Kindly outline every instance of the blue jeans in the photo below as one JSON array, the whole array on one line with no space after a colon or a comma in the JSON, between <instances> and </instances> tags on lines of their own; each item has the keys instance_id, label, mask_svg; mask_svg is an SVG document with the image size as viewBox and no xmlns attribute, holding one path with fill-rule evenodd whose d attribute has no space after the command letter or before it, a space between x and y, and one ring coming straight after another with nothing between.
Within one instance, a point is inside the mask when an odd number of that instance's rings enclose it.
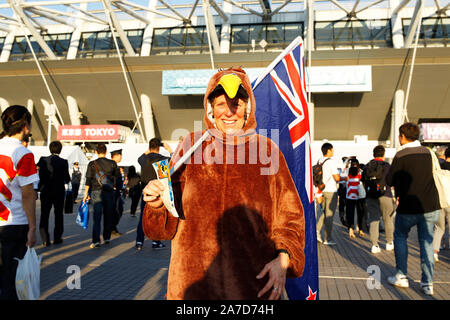
<instances>
[{"instance_id":1,"label":"blue jeans","mask_svg":"<svg viewBox=\"0 0 450 320\"><path fill-rule=\"evenodd\" d=\"M137 228L137 232L136 243L138 243L138 242L142 244L144 243L145 235L143 231L142 224L142 219L145 206L146 203L144 202L143 197L144 196L141 196L140 209L141 209L140 213L139 222Z\"/></svg>"},{"instance_id":2,"label":"blue jeans","mask_svg":"<svg viewBox=\"0 0 450 320\"><path fill-rule=\"evenodd\" d=\"M115 209L114 208L114 193L112 192L98 191L96 190L91 192L91 197L93 204L93 227L92 242L96 243L100 242L100 235L102 215L103 215L103 240L110 240L111 234L113 227Z\"/></svg>"},{"instance_id":3,"label":"blue jeans","mask_svg":"<svg viewBox=\"0 0 450 320\"><path fill-rule=\"evenodd\" d=\"M421 282L423 284L432 284L433 280L434 267L433 246L434 224L438 220L440 211L436 210L428 213L420 214L396 214L395 222L394 241L394 247L397 273L407 276L407 265L408 249L407 240L409 232L413 226L417 225L418 234L420 249L420 254L422 275Z\"/></svg>"}]
</instances>

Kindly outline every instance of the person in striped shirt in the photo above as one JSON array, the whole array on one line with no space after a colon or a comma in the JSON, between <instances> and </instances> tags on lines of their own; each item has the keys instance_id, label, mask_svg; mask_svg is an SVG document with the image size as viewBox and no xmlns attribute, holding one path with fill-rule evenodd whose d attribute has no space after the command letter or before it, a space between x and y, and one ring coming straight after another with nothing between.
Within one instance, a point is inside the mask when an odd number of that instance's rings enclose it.
<instances>
[{"instance_id":1,"label":"person in striped shirt","mask_svg":"<svg viewBox=\"0 0 450 320\"><path fill-rule=\"evenodd\" d=\"M363 199L360 199L358 189L358 187L361 181L361 171L359 167L359 163L355 158L352 162L348 172L348 177L346 183L346 218L349 230L349 235L351 238L355 238L354 227L354 219L355 207L357 214L357 221L359 230L359 234L361 237L364 236L363 228L364 206Z\"/></svg>"},{"instance_id":2,"label":"person in striped shirt","mask_svg":"<svg viewBox=\"0 0 450 320\"><path fill-rule=\"evenodd\" d=\"M2 132L0 142L0 250L1 254L0 265L0 300L18 300L15 284L15 279L18 262L15 258L22 259L26 253L27 247L33 247L36 242L36 217L35 213L36 203L36 194L33 184L39 180L33 154L21 143L25 138L31 135L31 121L32 117L28 110L22 106L15 105L7 108L2 114L1 118L4 131Z\"/></svg>"}]
</instances>

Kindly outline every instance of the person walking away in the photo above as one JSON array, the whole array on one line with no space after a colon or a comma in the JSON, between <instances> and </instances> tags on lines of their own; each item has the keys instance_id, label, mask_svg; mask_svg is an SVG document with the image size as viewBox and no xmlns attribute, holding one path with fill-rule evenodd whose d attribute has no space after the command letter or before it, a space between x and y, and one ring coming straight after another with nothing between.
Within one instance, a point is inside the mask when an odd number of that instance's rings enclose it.
<instances>
[{"instance_id":1,"label":"person walking away","mask_svg":"<svg viewBox=\"0 0 450 320\"><path fill-rule=\"evenodd\" d=\"M132 217L136 217L136 210L142 195L142 187L140 179L140 177L136 172L136 170L134 166L130 166L128 170L127 180L126 178L127 183L128 195L131 200L131 205L130 214Z\"/></svg>"},{"instance_id":2,"label":"person walking away","mask_svg":"<svg viewBox=\"0 0 450 320\"><path fill-rule=\"evenodd\" d=\"M394 248L396 264L396 275L387 278L390 284L400 287L409 287L407 272L408 244L407 243L408 235L412 227L417 226L420 249L421 268L422 272L421 281L421 288L426 295L433 295L433 275L434 271L433 242L433 228L439 217L440 209L439 197L432 173L432 160L430 152L427 148L421 146L419 141L420 129L416 124L408 122L400 126L399 131L400 150L395 155L386 179L388 185L394 187L398 203L395 220L394 243Z\"/></svg>"},{"instance_id":3,"label":"person walking away","mask_svg":"<svg viewBox=\"0 0 450 320\"><path fill-rule=\"evenodd\" d=\"M341 179L338 183L338 203L339 217L344 226L345 224L346 226L345 216L346 218L346 211L345 207L346 197L346 181ZM339 175L342 177L347 177L348 175L348 171L350 163L348 157L342 157L343 167L344 168L338 168Z\"/></svg>"},{"instance_id":4,"label":"person walking away","mask_svg":"<svg viewBox=\"0 0 450 320\"><path fill-rule=\"evenodd\" d=\"M82 175L81 171L79 167L79 163L78 162L74 162L73 164L73 168L71 177L72 191L74 202L75 204L77 201L78 194L79 192L79 188L81 183Z\"/></svg>"},{"instance_id":5,"label":"person walking away","mask_svg":"<svg viewBox=\"0 0 450 320\"><path fill-rule=\"evenodd\" d=\"M114 216L113 221L112 235L121 236L122 234L118 229L118 225L123 214L124 206L124 201L122 197L124 186L124 179L122 173L120 172L120 168L118 168L119 172L119 178L116 183L117 187L114 193L114 204L115 212ZM120 150L111 151L111 159L116 162L117 166L121 162L122 158L122 149L118 149Z\"/></svg>"},{"instance_id":6,"label":"person walking away","mask_svg":"<svg viewBox=\"0 0 450 320\"><path fill-rule=\"evenodd\" d=\"M348 173L348 177L346 183L346 220L348 225L349 233L350 238L355 238L354 230L355 210L356 208L357 216L357 221L359 230L359 234L361 237L364 236L363 227L364 209L363 205L363 199L360 199L359 191L358 189L361 182L361 172L359 168L358 160L354 159L351 164Z\"/></svg>"},{"instance_id":7,"label":"person walking away","mask_svg":"<svg viewBox=\"0 0 450 320\"><path fill-rule=\"evenodd\" d=\"M0 198L0 300L18 300L15 283L16 273L18 263L17 259L23 259L28 247L33 248L36 242L36 193L32 185L39 180L33 153L20 143L31 134L31 124L32 116L24 106L14 105L5 109L1 116L3 130L0 141L0 167L4 174L0 176L3 186L2 196Z\"/></svg>"},{"instance_id":8,"label":"person walking away","mask_svg":"<svg viewBox=\"0 0 450 320\"><path fill-rule=\"evenodd\" d=\"M337 182L346 179L339 177L338 167L336 161L332 158L334 155L334 150L332 144L328 143L324 143L321 148L323 156L318 163L322 163L323 177L323 182L326 186L323 190L323 200L322 205L323 209L323 213L318 220L317 225L317 238L319 242L322 242L321 233L322 228L325 226L325 240L322 244L329 245L334 245L336 244L332 239L333 218L337 207L338 198L337 193Z\"/></svg>"},{"instance_id":9,"label":"person walking away","mask_svg":"<svg viewBox=\"0 0 450 320\"><path fill-rule=\"evenodd\" d=\"M450 221L450 208L441 208L439 219L435 226L434 236L433 241L434 257L434 261L437 262L439 261L439 253L441 246L442 238L445 232L447 225L447 234L449 229ZM447 147L444 154L445 158L445 162L441 163L441 168L444 170L450 170L450 148ZM444 247L450 248L449 240L447 238L447 242Z\"/></svg>"},{"instance_id":10,"label":"person walking away","mask_svg":"<svg viewBox=\"0 0 450 320\"><path fill-rule=\"evenodd\" d=\"M170 158L160 154L160 147L162 147L168 151L171 156L173 152L170 146L166 143L163 144L159 138L154 138L149 141L149 149L137 159L141 167L141 182L144 187L151 181L157 179L157 176L152 164L159 161L166 160L170 160ZM136 245L136 250L141 250L144 242L145 236L144 232L142 228L142 219L145 206L145 202L141 197L141 205L140 207L141 211L137 228ZM161 241L157 240L152 240L152 249L164 249L165 245Z\"/></svg>"},{"instance_id":11,"label":"person walking away","mask_svg":"<svg viewBox=\"0 0 450 320\"><path fill-rule=\"evenodd\" d=\"M115 188L121 187L120 174L119 170L115 161L106 158L107 149L104 143L100 143L97 147L96 152L99 158L89 162L86 173L86 182L83 200L85 202L91 199L93 206L93 227L91 248L96 248L100 247L100 241L101 221L103 215L103 240L105 245L110 243L110 239L114 221L115 208L114 207L114 194ZM91 196L88 195L90 191Z\"/></svg>"},{"instance_id":12,"label":"person walking away","mask_svg":"<svg viewBox=\"0 0 450 320\"><path fill-rule=\"evenodd\" d=\"M41 214L39 226L40 235L43 242L43 247L51 246L49 231L48 230L50 213L53 206L54 211L55 221L54 225L53 244L59 244L63 242L62 236L64 231L64 215L63 215L65 195L66 194L65 185L70 182L70 176L68 166L68 161L59 157L62 149L62 145L60 141L52 141L49 146L51 155L47 157L41 157L37 165L39 168L39 175L40 181L39 185L41 205Z\"/></svg>"},{"instance_id":13,"label":"person walking away","mask_svg":"<svg viewBox=\"0 0 450 320\"><path fill-rule=\"evenodd\" d=\"M375 254L381 252L378 242L379 238L379 230L380 218L382 218L384 224L386 241L386 251L392 251L394 248L393 238L394 228L395 202L391 187L386 186L386 177L390 168L390 164L385 161L385 149L382 145L378 145L373 150L373 159L369 162L363 172L362 178L366 191L366 200L368 212L368 217L370 238L372 245L371 252Z\"/></svg>"}]
</instances>

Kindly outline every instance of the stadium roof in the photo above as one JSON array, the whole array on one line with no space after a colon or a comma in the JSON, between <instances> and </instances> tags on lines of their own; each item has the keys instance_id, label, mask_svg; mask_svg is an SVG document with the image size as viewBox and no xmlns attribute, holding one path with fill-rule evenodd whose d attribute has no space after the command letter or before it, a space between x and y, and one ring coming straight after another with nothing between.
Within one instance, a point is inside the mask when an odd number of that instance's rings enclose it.
<instances>
[{"instance_id":1,"label":"stadium roof","mask_svg":"<svg viewBox=\"0 0 450 320\"><path fill-rule=\"evenodd\" d=\"M327 1L309 0L166 0L46 0L38 1L0 0L0 32L7 33L19 29L27 29L36 40L50 59L56 59L56 56L45 42L42 37L51 25L63 25L74 30L82 23L88 23L108 28L114 26L126 50L127 55L132 56L136 55L125 34L121 23L125 20L136 20L147 25L160 18L177 21L181 25L196 25L200 16L207 26L210 40L217 45L217 38L212 27L216 21L227 22L231 16L244 13L252 15L261 20L266 21L280 14L290 12L304 12L309 5L316 13L325 10L337 10L334 20L345 19L360 19L367 10L377 8L390 8L392 14L398 13L405 7L414 7L418 10L424 7L433 8L429 13L433 16L446 17L450 6L449 0L364 0L344 1L333 0ZM313 19L314 15L309 15L309 19Z\"/></svg>"}]
</instances>

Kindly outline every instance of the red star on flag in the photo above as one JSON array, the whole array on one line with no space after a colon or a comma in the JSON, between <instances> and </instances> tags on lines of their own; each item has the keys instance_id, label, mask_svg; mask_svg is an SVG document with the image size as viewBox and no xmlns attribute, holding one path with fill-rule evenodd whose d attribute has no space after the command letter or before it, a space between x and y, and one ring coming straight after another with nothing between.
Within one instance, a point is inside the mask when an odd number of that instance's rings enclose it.
<instances>
[{"instance_id":1,"label":"red star on flag","mask_svg":"<svg viewBox=\"0 0 450 320\"><path fill-rule=\"evenodd\" d=\"M309 295L306 299L307 300L316 300L317 291L313 292L309 286L308 285Z\"/></svg>"}]
</instances>

